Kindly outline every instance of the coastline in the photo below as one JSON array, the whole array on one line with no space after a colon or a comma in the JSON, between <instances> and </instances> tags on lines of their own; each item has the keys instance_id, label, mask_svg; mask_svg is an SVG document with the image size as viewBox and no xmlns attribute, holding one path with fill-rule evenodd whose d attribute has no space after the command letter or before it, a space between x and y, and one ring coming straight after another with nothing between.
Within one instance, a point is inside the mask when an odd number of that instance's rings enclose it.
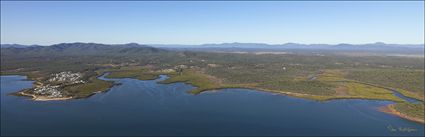
<instances>
[{"instance_id":1,"label":"coastline","mask_svg":"<svg viewBox=\"0 0 425 137\"><path fill-rule=\"evenodd\" d=\"M193 83L188 81L177 81L173 81L167 82L161 81L157 82L163 84L168 84L180 82L191 85L197 87L189 92L193 94L198 94L205 91L232 88L240 88L256 90L275 93L282 94L294 97L312 100L317 101L328 101L340 99L357 99L374 100L378 100L398 102L403 102L403 100L391 99L380 98L360 96L354 96L324 95L317 95L301 93L287 91L268 89L256 87L253 85L238 84L234 85L223 84L215 85L211 87L200 87ZM101 77L109 79L116 78L131 78L141 80L154 80L159 78L159 75L165 75L170 76L166 73L158 73L154 74L155 76L148 79L142 79L138 77L109 77L110 71L98 71L96 78L97 79L105 81L109 81L101 78ZM53 98L51 99L47 97L32 97L35 99L48 101L49 100L60 100L71 99L69 98ZM352 82L369 85L375 87L389 89L393 90L395 89L382 86L372 84L363 82L350 80ZM44 84L38 82L34 79L26 78L29 80L35 80L34 87L42 86ZM405 93L399 90L394 90L397 92L401 94L401 95L405 95ZM422 98L407 96L419 100L424 100ZM108 90L115 85L112 85L105 90ZM78 96L73 99L79 98Z\"/></svg>"},{"instance_id":2,"label":"coastline","mask_svg":"<svg viewBox=\"0 0 425 137\"><path fill-rule=\"evenodd\" d=\"M28 90L31 89L31 88L20 90L16 92L10 93L8 94L10 95L17 96L28 97L32 99L30 100L37 101L54 101L69 100L74 99L87 98L95 94L96 94L108 91L111 88L116 85L121 85L118 83L114 83L105 90L102 90L96 91L91 94L87 96L81 97L72 96L64 97L51 97L39 95L29 94L31 93L24 93ZM0 76L22 76L26 78L21 80L26 81L33 81L32 88L43 86L43 83L37 81L37 79L33 78L28 77L30 76L19 74L10 74L4 75L6 74L1 74ZM102 75L96 77L97 80L99 77L102 77ZM100 78L99 80L101 80Z\"/></svg>"},{"instance_id":3,"label":"coastline","mask_svg":"<svg viewBox=\"0 0 425 137\"><path fill-rule=\"evenodd\" d=\"M201 89L195 93L191 93L194 94L199 94L205 91L214 90L233 88L237 88L248 89L257 90L267 92L282 94L293 97L311 100L318 101L328 101L342 99L357 99L374 100L378 100L389 101L400 102L397 100L389 100L381 99L369 98L350 96L331 96L315 95L300 93L284 91L268 89L261 88L244 85L234 85L232 86L225 86L213 88L209 88ZM18 95L32 97L33 100L38 101L50 101L59 100L78 99L73 97L52 98L44 96L39 96L31 94L24 93L25 90L17 92ZM182 82L186 84L189 84L196 87L194 90L197 90L198 87L189 82L185 81L178 81L166 82L164 83L160 81L159 83L164 84L168 84ZM105 73L107 76L107 72L95 77L98 79L103 76L106 78ZM32 81L35 81L34 86L36 87L42 85L42 83L39 83L35 80ZM101 92L103 91L97 91L92 94L96 94ZM166 74L158 74L157 78L161 75L168 75ZM111 87L112 88L115 84L108 88L108 91ZM32 79L27 78L26 80L33 80ZM143 79L135 78L134 79L142 80ZM146 79L149 80L156 80L154 79Z\"/></svg>"},{"instance_id":4,"label":"coastline","mask_svg":"<svg viewBox=\"0 0 425 137\"><path fill-rule=\"evenodd\" d=\"M230 86L228 87L224 86L222 87L214 88L210 88L199 90L200 91L193 94L199 94L203 92L212 90L229 89L235 89L233 88L240 89L244 89L257 90L259 91L272 93L281 94L296 98L306 99L316 101L321 101L321 102L343 99L355 99L368 100L387 101L398 102L402 102L404 101L396 100L383 99L373 98L368 98L357 96L330 96L320 95L316 95L301 93L291 92L279 90L266 89L262 88L247 86ZM187 84L191 85L197 88L200 88L189 83L184 81L174 81L176 82L160 83L163 84L168 84L181 82Z\"/></svg>"},{"instance_id":5,"label":"coastline","mask_svg":"<svg viewBox=\"0 0 425 137\"><path fill-rule=\"evenodd\" d=\"M407 120L423 124L425 124L425 123L424 119L419 118L415 117L411 117L398 111L394 108L394 104L390 104L390 105L380 107L379 110L379 111L390 114L394 115Z\"/></svg>"},{"instance_id":6,"label":"coastline","mask_svg":"<svg viewBox=\"0 0 425 137\"><path fill-rule=\"evenodd\" d=\"M29 97L31 97L31 100L38 101L51 101L64 100L75 99L72 97L66 97L58 98L54 98L43 96L39 96L31 94L23 93L25 92L21 91L16 94Z\"/></svg>"},{"instance_id":7,"label":"coastline","mask_svg":"<svg viewBox=\"0 0 425 137\"><path fill-rule=\"evenodd\" d=\"M273 93L281 94L293 97L298 98L306 99L316 101L328 101L342 99L357 99L376 100L380 100L382 99L364 98L360 97L340 96L330 96L314 95L299 93L275 90L266 89L255 87L244 85L239 85L235 86L226 86L215 88L210 88L198 90L200 91L194 94L198 94L205 91L222 89L235 88L249 89L256 90ZM394 115L407 120L420 123L425 124L425 121L422 119L408 116L402 113L397 111L393 106L393 104L388 105L380 107L379 111ZM79 99L74 97L69 97L53 98L45 96L40 96L32 94L25 93L25 90L21 90L23 91L16 92L15 95L19 95L29 97L31 97L31 100L36 101L57 101L75 99ZM174 81L172 82L167 82L165 83L157 82L163 84L168 84L182 82L186 84L192 84L186 81ZM34 86L39 86L41 83L34 82ZM97 91L92 94L92 95L103 92L104 91ZM106 74L102 74L102 75L95 77L98 79ZM397 102L396 100L382 100L385 101L392 101ZM114 86L115 84L114 85L108 88L108 90ZM194 86L198 89L199 87ZM27 78L26 80L31 80ZM165 75L167 74L163 74L161 75ZM140 80L142 79L137 79Z\"/></svg>"}]
</instances>

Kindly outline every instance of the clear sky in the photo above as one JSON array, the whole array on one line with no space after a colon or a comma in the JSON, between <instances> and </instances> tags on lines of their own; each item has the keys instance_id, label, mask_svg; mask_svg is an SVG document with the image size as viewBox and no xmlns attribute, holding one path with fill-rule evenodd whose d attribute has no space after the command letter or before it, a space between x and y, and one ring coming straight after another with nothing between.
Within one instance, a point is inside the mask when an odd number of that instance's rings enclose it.
<instances>
[{"instance_id":1,"label":"clear sky","mask_svg":"<svg viewBox=\"0 0 425 137\"><path fill-rule=\"evenodd\" d=\"M406 44L424 44L424 1L410 2L373 2L369 1L357 2L265 2L150 2L85 2L81 1L69 2L7 2L1 1L1 43L36 44L46 45L67 42L125 43L134 42L146 44L195 44L233 42L250 42L275 44L291 42L300 43L325 43L329 44L344 43L351 43L355 44L379 42Z\"/></svg>"}]
</instances>

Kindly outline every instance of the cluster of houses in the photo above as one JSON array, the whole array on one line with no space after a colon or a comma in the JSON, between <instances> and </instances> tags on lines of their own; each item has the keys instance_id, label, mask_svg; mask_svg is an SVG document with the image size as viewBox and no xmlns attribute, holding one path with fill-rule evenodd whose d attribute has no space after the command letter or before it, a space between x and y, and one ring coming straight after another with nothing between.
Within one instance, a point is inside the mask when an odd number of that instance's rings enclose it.
<instances>
[{"instance_id":1,"label":"cluster of houses","mask_svg":"<svg viewBox=\"0 0 425 137\"><path fill-rule=\"evenodd\" d=\"M84 81L79 79L83 78L81 73L73 73L69 71L66 72L62 72L51 75L53 76L47 81L52 82L70 83L71 84L84 83Z\"/></svg>"},{"instance_id":2,"label":"cluster of houses","mask_svg":"<svg viewBox=\"0 0 425 137\"><path fill-rule=\"evenodd\" d=\"M168 73L175 72L175 70L173 69L163 69L158 72L164 73Z\"/></svg>"},{"instance_id":3,"label":"cluster of houses","mask_svg":"<svg viewBox=\"0 0 425 137\"><path fill-rule=\"evenodd\" d=\"M47 86L43 86L37 87L32 91L36 94L45 96L55 98L63 97L64 96L62 92L59 89L58 91L59 86L57 84L56 86L46 85Z\"/></svg>"},{"instance_id":4,"label":"cluster of houses","mask_svg":"<svg viewBox=\"0 0 425 137\"><path fill-rule=\"evenodd\" d=\"M60 90L60 85L67 85L72 84L85 83L85 81L81 80L82 76L82 74L80 73L73 73L69 71L65 72L62 72L54 74L52 74L50 78L49 77L48 82L52 82L50 84L37 86L37 87L33 89L33 93L39 95L41 95L53 98L60 98L65 96L63 91ZM55 85L49 85L53 83Z\"/></svg>"}]
</instances>

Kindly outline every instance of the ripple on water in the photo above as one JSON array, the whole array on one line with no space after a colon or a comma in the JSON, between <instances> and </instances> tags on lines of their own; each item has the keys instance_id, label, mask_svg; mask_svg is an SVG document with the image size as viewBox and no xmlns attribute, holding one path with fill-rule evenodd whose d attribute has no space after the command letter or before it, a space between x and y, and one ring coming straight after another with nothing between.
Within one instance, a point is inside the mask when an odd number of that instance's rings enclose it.
<instances>
[{"instance_id":1,"label":"ripple on water","mask_svg":"<svg viewBox=\"0 0 425 137\"><path fill-rule=\"evenodd\" d=\"M36 102L13 96L2 94L1 113L1 135L131 135L370 135L424 135L424 125L404 120L394 116L377 111L378 107L391 103L387 101L359 100L337 100L325 102L320 102L296 98L248 89L223 89L212 92L208 91L195 96L186 92L195 87L183 83L163 84L156 83L160 79L145 81L133 79L108 79L101 77L99 79L112 80L123 84L112 88L108 92L95 95L90 98L66 101ZM24 77L2 77L1 86L1 93L18 91L20 89L27 88L32 86L30 81L22 81ZM391 131L388 127L418 129L413 132ZM160 80L167 79L161 75Z\"/></svg>"}]
</instances>

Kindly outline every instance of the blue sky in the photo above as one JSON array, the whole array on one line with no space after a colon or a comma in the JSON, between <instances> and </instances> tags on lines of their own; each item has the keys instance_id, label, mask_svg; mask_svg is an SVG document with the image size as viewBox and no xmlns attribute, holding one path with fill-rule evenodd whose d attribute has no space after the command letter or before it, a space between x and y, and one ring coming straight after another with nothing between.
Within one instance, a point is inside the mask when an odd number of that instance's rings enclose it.
<instances>
[{"instance_id":1,"label":"blue sky","mask_svg":"<svg viewBox=\"0 0 425 137\"><path fill-rule=\"evenodd\" d=\"M424 43L424 1L408 2L373 2L369 1L357 2L265 2L182 2L90 2L77 1L71 2L7 2L1 1L1 43L38 44L46 45L67 42L127 43L134 42L148 44L195 44L233 42L249 42L274 44L291 42L300 43L325 43L329 44L344 43L351 43L355 44L379 42L407 44L413 44Z\"/></svg>"}]
</instances>

